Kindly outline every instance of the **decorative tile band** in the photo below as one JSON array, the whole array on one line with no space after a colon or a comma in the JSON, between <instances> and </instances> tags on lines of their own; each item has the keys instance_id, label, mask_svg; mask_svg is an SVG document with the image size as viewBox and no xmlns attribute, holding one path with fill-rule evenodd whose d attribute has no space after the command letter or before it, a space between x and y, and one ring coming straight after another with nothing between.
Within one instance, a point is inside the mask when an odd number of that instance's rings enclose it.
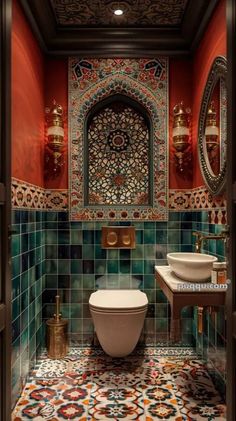
<instances>
[{"instance_id":1,"label":"decorative tile band","mask_svg":"<svg viewBox=\"0 0 236 421\"><path fill-rule=\"evenodd\" d=\"M197 188L190 190L181 189L169 190L169 210L181 211L188 210L186 211L199 210L207 210L211 211L217 209L221 209L226 210L226 200L224 195L212 196L212 194L207 190L205 186L202 186Z\"/></svg>"},{"instance_id":2,"label":"decorative tile band","mask_svg":"<svg viewBox=\"0 0 236 421\"><path fill-rule=\"evenodd\" d=\"M64 210L68 210L68 190L45 190L45 207L47 210L60 211Z\"/></svg>"},{"instance_id":3,"label":"decorative tile band","mask_svg":"<svg viewBox=\"0 0 236 421\"><path fill-rule=\"evenodd\" d=\"M45 189L41 187L19 180L12 177L12 208L38 209L42 209L41 210L45 209Z\"/></svg>"},{"instance_id":4,"label":"decorative tile band","mask_svg":"<svg viewBox=\"0 0 236 421\"><path fill-rule=\"evenodd\" d=\"M15 208L28 209L51 210L55 211L63 211L68 209L68 190L53 190L45 189L41 187L23 181L12 177L12 205L13 209Z\"/></svg>"},{"instance_id":5,"label":"decorative tile band","mask_svg":"<svg viewBox=\"0 0 236 421\"><path fill-rule=\"evenodd\" d=\"M12 179L12 208L32 209L36 209L56 211L64 211L68 210L68 204L69 190L50 190L13 178ZM169 190L169 210L178 211L209 210L209 223L222 224L226 224L226 200L224 196L217 196L213 197L204 186L190 190L173 190L175 189ZM120 220L128 219L127 213L122 210L115 209L115 211ZM114 218L110 209L110 219ZM146 215L142 215L143 219L148 219ZM145 210L139 209L141 214ZM101 208L100 213L105 211ZM86 213L86 208L84 208L84 213Z\"/></svg>"}]
</instances>

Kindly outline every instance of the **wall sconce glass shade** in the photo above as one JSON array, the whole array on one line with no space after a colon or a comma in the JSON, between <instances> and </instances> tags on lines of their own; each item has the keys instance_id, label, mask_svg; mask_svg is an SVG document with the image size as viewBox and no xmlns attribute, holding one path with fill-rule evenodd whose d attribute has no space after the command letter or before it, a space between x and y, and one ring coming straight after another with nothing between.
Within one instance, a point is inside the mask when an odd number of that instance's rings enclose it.
<instances>
[{"instance_id":1,"label":"wall sconce glass shade","mask_svg":"<svg viewBox=\"0 0 236 421\"><path fill-rule=\"evenodd\" d=\"M190 164L192 157L191 147L190 140L190 115L191 111L190 108L185 108L183 102L178 103L173 109L174 118L173 125L173 145L175 150L174 154L177 170L182 173L183 173L186 167Z\"/></svg>"},{"instance_id":2,"label":"wall sconce glass shade","mask_svg":"<svg viewBox=\"0 0 236 421\"><path fill-rule=\"evenodd\" d=\"M45 156L46 154L46 164L49 168L48 167L46 173L53 171L55 176L60 171L60 167L62 167L64 163L63 157L64 153L63 149L64 147L64 131L63 110L62 106L56 103L55 99L51 108L46 108L47 135L46 151Z\"/></svg>"}]
</instances>

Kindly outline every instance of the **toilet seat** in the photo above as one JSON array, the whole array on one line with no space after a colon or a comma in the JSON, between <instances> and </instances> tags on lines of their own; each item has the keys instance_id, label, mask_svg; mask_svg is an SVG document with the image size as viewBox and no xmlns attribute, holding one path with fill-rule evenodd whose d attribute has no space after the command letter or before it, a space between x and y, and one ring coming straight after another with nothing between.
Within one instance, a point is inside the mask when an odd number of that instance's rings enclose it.
<instances>
[{"instance_id":1,"label":"toilet seat","mask_svg":"<svg viewBox=\"0 0 236 421\"><path fill-rule=\"evenodd\" d=\"M138 290L99 290L91 294L89 301L90 308L94 310L99 312L114 313L134 313L138 311L146 309L148 302L146 294Z\"/></svg>"},{"instance_id":2,"label":"toilet seat","mask_svg":"<svg viewBox=\"0 0 236 421\"><path fill-rule=\"evenodd\" d=\"M114 309L108 310L103 308L95 307L90 305L90 310L92 310L97 313L110 314L114 315L115 314L123 314L121 315L128 314L126 315L141 313L146 310L147 306L145 306L137 308L131 310L123 309Z\"/></svg>"}]
</instances>

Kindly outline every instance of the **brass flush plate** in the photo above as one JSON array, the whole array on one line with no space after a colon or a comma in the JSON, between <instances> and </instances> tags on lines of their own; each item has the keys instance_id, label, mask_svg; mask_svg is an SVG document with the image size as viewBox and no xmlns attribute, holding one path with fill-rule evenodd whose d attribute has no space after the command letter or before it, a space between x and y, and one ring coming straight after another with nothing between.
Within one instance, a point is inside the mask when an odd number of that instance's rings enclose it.
<instances>
[{"instance_id":1,"label":"brass flush plate","mask_svg":"<svg viewBox=\"0 0 236 421\"><path fill-rule=\"evenodd\" d=\"M112 248L117 249L133 249L136 247L135 238L135 228L132 226L125 227L123 226L110 226L106 227L102 227L102 248L104 249L108 249Z\"/></svg>"}]
</instances>

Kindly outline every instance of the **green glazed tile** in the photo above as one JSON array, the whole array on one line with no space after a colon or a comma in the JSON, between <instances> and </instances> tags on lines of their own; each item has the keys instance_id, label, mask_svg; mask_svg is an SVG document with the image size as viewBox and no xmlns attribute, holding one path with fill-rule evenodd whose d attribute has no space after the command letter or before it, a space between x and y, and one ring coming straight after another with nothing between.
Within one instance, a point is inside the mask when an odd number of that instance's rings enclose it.
<instances>
[{"instance_id":1,"label":"green glazed tile","mask_svg":"<svg viewBox=\"0 0 236 421\"><path fill-rule=\"evenodd\" d=\"M144 263L144 273L147 274L154 274L155 260L145 260Z\"/></svg>"},{"instance_id":2,"label":"green glazed tile","mask_svg":"<svg viewBox=\"0 0 236 421\"><path fill-rule=\"evenodd\" d=\"M72 319L71 322L71 332L74 333L79 333L83 331L82 329L82 325L83 321L82 319Z\"/></svg>"},{"instance_id":3,"label":"green glazed tile","mask_svg":"<svg viewBox=\"0 0 236 421\"><path fill-rule=\"evenodd\" d=\"M25 291L28 288L29 284L29 271L26 271L22 273L21 276L21 292Z\"/></svg>"},{"instance_id":4,"label":"green glazed tile","mask_svg":"<svg viewBox=\"0 0 236 421\"><path fill-rule=\"evenodd\" d=\"M29 306L29 321L32 321L34 319L35 315L35 301L32 301Z\"/></svg>"},{"instance_id":5,"label":"green glazed tile","mask_svg":"<svg viewBox=\"0 0 236 421\"><path fill-rule=\"evenodd\" d=\"M181 222L179 221L169 221L168 224L168 229L178 229L178 231L181 227Z\"/></svg>"},{"instance_id":6,"label":"green glazed tile","mask_svg":"<svg viewBox=\"0 0 236 421\"><path fill-rule=\"evenodd\" d=\"M146 246L139 244L137 244L135 249L131 250L131 258L134 259L143 259L144 255L144 247Z\"/></svg>"},{"instance_id":7,"label":"green glazed tile","mask_svg":"<svg viewBox=\"0 0 236 421\"><path fill-rule=\"evenodd\" d=\"M47 212L45 216L45 220L48 221L57 221L58 219L58 214L57 212L49 211L51 212Z\"/></svg>"},{"instance_id":8,"label":"green glazed tile","mask_svg":"<svg viewBox=\"0 0 236 421\"><path fill-rule=\"evenodd\" d=\"M60 307L60 311L62 315L63 318L68 319L70 316L70 312L71 304L66 303L62 303Z\"/></svg>"},{"instance_id":9,"label":"green glazed tile","mask_svg":"<svg viewBox=\"0 0 236 421\"><path fill-rule=\"evenodd\" d=\"M94 259L94 247L91 243L90 245L83 245L82 250L82 258L85 259Z\"/></svg>"},{"instance_id":10,"label":"green glazed tile","mask_svg":"<svg viewBox=\"0 0 236 421\"><path fill-rule=\"evenodd\" d=\"M27 327L28 323L28 309L27 309L22 313L21 314L21 318L20 316L21 322L21 331L25 329Z\"/></svg>"},{"instance_id":11,"label":"green glazed tile","mask_svg":"<svg viewBox=\"0 0 236 421\"><path fill-rule=\"evenodd\" d=\"M165 295L162 290L158 289L156 291L156 303L166 303L167 301L167 299Z\"/></svg>"},{"instance_id":12,"label":"green glazed tile","mask_svg":"<svg viewBox=\"0 0 236 421\"><path fill-rule=\"evenodd\" d=\"M17 297L12 303L12 320L14 320L20 315L21 311L21 302L20 297Z\"/></svg>"},{"instance_id":13,"label":"green glazed tile","mask_svg":"<svg viewBox=\"0 0 236 421\"><path fill-rule=\"evenodd\" d=\"M46 244L57 244L58 242L57 235L57 231L51 230L47 230L46 233Z\"/></svg>"},{"instance_id":14,"label":"green glazed tile","mask_svg":"<svg viewBox=\"0 0 236 421\"><path fill-rule=\"evenodd\" d=\"M15 256L20 254L20 250L21 240L20 235L13 235L12 238L12 256Z\"/></svg>"},{"instance_id":15,"label":"green glazed tile","mask_svg":"<svg viewBox=\"0 0 236 421\"><path fill-rule=\"evenodd\" d=\"M57 289L58 285L58 279L57 275L46 275L46 288L53 289Z\"/></svg>"},{"instance_id":16,"label":"green glazed tile","mask_svg":"<svg viewBox=\"0 0 236 421\"><path fill-rule=\"evenodd\" d=\"M46 273L49 274L53 274L57 273L57 267L58 269L57 260L53 259L50 260L46 260Z\"/></svg>"},{"instance_id":17,"label":"green glazed tile","mask_svg":"<svg viewBox=\"0 0 236 421\"><path fill-rule=\"evenodd\" d=\"M30 250L34 249L36 246L36 234L35 232L31 232L29 235L29 246Z\"/></svg>"},{"instance_id":18,"label":"green glazed tile","mask_svg":"<svg viewBox=\"0 0 236 421\"><path fill-rule=\"evenodd\" d=\"M148 230L144 230L144 244L155 244L156 242L156 233L155 229L146 229Z\"/></svg>"},{"instance_id":19,"label":"green glazed tile","mask_svg":"<svg viewBox=\"0 0 236 421\"><path fill-rule=\"evenodd\" d=\"M168 316L168 304L163 304L159 303L155 305L155 317L158 318L167 318Z\"/></svg>"},{"instance_id":20,"label":"green glazed tile","mask_svg":"<svg viewBox=\"0 0 236 421\"><path fill-rule=\"evenodd\" d=\"M102 275L106 273L106 260L95 260L95 273L98 274L102 274Z\"/></svg>"},{"instance_id":21,"label":"green glazed tile","mask_svg":"<svg viewBox=\"0 0 236 421\"><path fill-rule=\"evenodd\" d=\"M35 249L35 260L36 264L39 264L41 262L42 258L41 247L39 247Z\"/></svg>"},{"instance_id":22,"label":"green glazed tile","mask_svg":"<svg viewBox=\"0 0 236 421\"><path fill-rule=\"evenodd\" d=\"M136 244L143 244L143 230L136 230L135 234Z\"/></svg>"},{"instance_id":23,"label":"green glazed tile","mask_svg":"<svg viewBox=\"0 0 236 421\"><path fill-rule=\"evenodd\" d=\"M155 255L155 247L156 247L155 245L151 245L145 244L144 247L144 258L146 259L150 259L148 260L152 259L154 260L156 256Z\"/></svg>"},{"instance_id":24,"label":"green glazed tile","mask_svg":"<svg viewBox=\"0 0 236 421\"><path fill-rule=\"evenodd\" d=\"M83 244L94 244L94 231L87 230L83 230Z\"/></svg>"},{"instance_id":25,"label":"green glazed tile","mask_svg":"<svg viewBox=\"0 0 236 421\"><path fill-rule=\"evenodd\" d=\"M83 319L83 332L86 333L92 333L94 330L94 326L93 322L91 318L87 319Z\"/></svg>"},{"instance_id":26,"label":"green glazed tile","mask_svg":"<svg viewBox=\"0 0 236 421\"><path fill-rule=\"evenodd\" d=\"M95 245L95 259L106 259L107 255L107 251L108 252L113 250L108 250L102 249L100 245Z\"/></svg>"},{"instance_id":27,"label":"green glazed tile","mask_svg":"<svg viewBox=\"0 0 236 421\"><path fill-rule=\"evenodd\" d=\"M122 289L130 289L131 285L131 279L130 275L120 275L119 278L119 288Z\"/></svg>"},{"instance_id":28,"label":"green glazed tile","mask_svg":"<svg viewBox=\"0 0 236 421\"><path fill-rule=\"evenodd\" d=\"M21 277L19 276L15 278L12 281L12 300L14 299L20 294L21 290Z\"/></svg>"},{"instance_id":29,"label":"green glazed tile","mask_svg":"<svg viewBox=\"0 0 236 421\"><path fill-rule=\"evenodd\" d=\"M15 257L14 256L11 260L12 264L12 276L13 278L20 275L21 271L21 257L20 255Z\"/></svg>"},{"instance_id":30,"label":"green glazed tile","mask_svg":"<svg viewBox=\"0 0 236 421\"><path fill-rule=\"evenodd\" d=\"M107 272L110 273L115 273L115 274L119 272L119 264L118 260L107 260Z\"/></svg>"},{"instance_id":31,"label":"green glazed tile","mask_svg":"<svg viewBox=\"0 0 236 421\"><path fill-rule=\"evenodd\" d=\"M144 228L145 230L150 229L155 229L156 225L156 223L154 222L144 222Z\"/></svg>"},{"instance_id":32,"label":"green glazed tile","mask_svg":"<svg viewBox=\"0 0 236 421\"><path fill-rule=\"evenodd\" d=\"M156 281L154 275L152 274L150 275L144 275L144 288L147 289L154 289L156 285Z\"/></svg>"},{"instance_id":33,"label":"green glazed tile","mask_svg":"<svg viewBox=\"0 0 236 421\"><path fill-rule=\"evenodd\" d=\"M29 286L33 285L36 281L36 267L31 267L33 268L30 268L28 272L29 276Z\"/></svg>"},{"instance_id":34,"label":"green glazed tile","mask_svg":"<svg viewBox=\"0 0 236 421\"><path fill-rule=\"evenodd\" d=\"M72 231L73 230L78 230L76 231L80 230L82 233L82 222L77 222L71 221L70 226Z\"/></svg>"},{"instance_id":35,"label":"green glazed tile","mask_svg":"<svg viewBox=\"0 0 236 421\"><path fill-rule=\"evenodd\" d=\"M159 244L167 244L167 231L165 230L157 230L156 233L156 243Z\"/></svg>"},{"instance_id":36,"label":"green glazed tile","mask_svg":"<svg viewBox=\"0 0 236 421\"><path fill-rule=\"evenodd\" d=\"M94 289L95 280L94 279L94 275L90 274L86 275L88 274L83 274L83 282L82 280L83 289Z\"/></svg>"},{"instance_id":37,"label":"green glazed tile","mask_svg":"<svg viewBox=\"0 0 236 421\"><path fill-rule=\"evenodd\" d=\"M82 295L83 290L81 289L77 290L72 290L70 291L71 295L70 300L71 303L82 303L83 301L83 293Z\"/></svg>"},{"instance_id":38,"label":"green glazed tile","mask_svg":"<svg viewBox=\"0 0 236 421\"><path fill-rule=\"evenodd\" d=\"M137 274L143 274L144 264L143 265L143 260L141 260L135 259L137 260L133 260L131 265L132 267L132 273Z\"/></svg>"},{"instance_id":39,"label":"green glazed tile","mask_svg":"<svg viewBox=\"0 0 236 421\"><path fill-rule=\"evenodd\" d=\"M181 219L181 214L182 213L178 212L172 211L174 212L169 212L169 221L180 221Z\"/></svg>"},{"instance_id":40,"label":"green glazed tile","mask_svg":"<svg viewBox=\"0 0 236 421\"><path fill-rule=\"evenodd\" d=\"M119 257L119 250L117 249L108 249L107 252L107 259L113 260L117 260Z\"/></svg>"},{"instance_id":41,"label":"green glazed tile","mask_svg":"<svg viewBox=\"0 0 236 421\"><path fill-rule=\"evenodd\" d=\"M161 319L156 319L155 322L156 331L157 333L159 332L163 332L163 333L168 331L168 319L164 318L159 318Z\"/></svg>"},{"instance_id":42,"label":"green glazed tile","mask_svg":"<svg viewBox=\"0 0 236 421\"><path fill-rule=\"evenodd\" d=\"M144 291L146 294L148 298L148 302L151 303L155 303L156 298L156 294L154 293L157 291L150 289L151 290L146 289L148 290L145 289Z\"/></svg>"},{"instance_id":43,"label":"green glazed tile","mask_svg":"<svg viewBox=\"0 0 236 421\"><path fill-rule=\"evenodd\" d=\"M58 233L58 244L70 244L70 231L68 230L59 230Z\"/></svg>"},{"instance_id":44,"label":"green glazed tile","mask_svg":"<svg viewBox=\"0 0 236 421\"><path fill-rule=\"evenodd\" d=\"M129 274L130 272L130 261L128 260L124 260L120 261L120 273L125 274Z\"/></svg>"},{"instance_id":45,"label":"green glazed tile","mask_svg":"<svg viewBox=\"0 0 236 421\"><path fill-rule=\"evenodd\" d=\"M71 275L71 288L74 289L81 289L82 287L82 279L83 275L82 274L78 274L76 275Z\"/></svg>"},{"instance_id":46,"label":"green glazed tile","mask_svg":"<svg viewBox=\"0 0 236 421\"><path fill-rule=\"evenodd\" d=\"M71 244L75 245L79 245L83 243L82 232L81 230L71 230Z\"/></svg>"},{"instance_id":47,"label":"green glazed tile","mask_svg":"<svg viewBox=\"0 0 236 421\"><path fill-rule=\"evenodd\" d=\"M71 260L71 274L83 273L82 272L82 261L80 260Z\"/></svg>"},{"instance_id":48,"label":"green glazed tile","mask_svg":"<svg viewBox=\"0 0 236 421\"><path fill-rule=\"evenodd\" d=\"M168 233L168 244L180 244L180 232L182 231L176 230L169 230Z\"/></svg>"},{"instance_id":49,"label":"green glazed tile","mask_svg":"<svg viewBox=\"0 0 236 421\"><path fill-rule=\"evenodd\" d=\"M119 250L120 260L125 260L130 259L131 254L131 250L127 249L121 249Z\"/></svg>"},{"instance_id":50,"label":"green glazed tile","mask_svg":"<svg viewBox=\"0 0 236 421\"><path fill-rule=\"evenodd\" d=\"M58 274L62 274L60 275L66 274L70 274L71 266L71 262L73 261L69 260L63 259L62 260L58 260Z\"/></svg>"},{"instance_id":51,"label":"green glazed tile","mask_svg":"<svg viewBox=\"0 0 236 421\"><path fill-rule=\"evenodd\" d=\"M75 318L82 318L82 304L76 303L74 303L70 305L70 316L72 319Z\"/></svg>"}]
</instances>

